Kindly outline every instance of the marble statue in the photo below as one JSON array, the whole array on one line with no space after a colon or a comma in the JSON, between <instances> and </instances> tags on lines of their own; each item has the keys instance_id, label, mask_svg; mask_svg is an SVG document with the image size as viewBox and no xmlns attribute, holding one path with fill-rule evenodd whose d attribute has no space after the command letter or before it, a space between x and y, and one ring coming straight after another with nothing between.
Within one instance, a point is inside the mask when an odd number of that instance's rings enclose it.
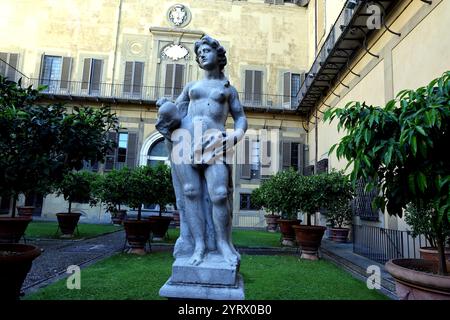
<instances>
[{"instance_id":1,"label":"marble statue","mask_svg":"<svg viewBox=\"0 0 450 320\"><path fill-rule=\"evenodd\" d=\"M173 181L177 202L177 206L180 211L180 236L175 244L174 254L175 258L185 255L190 255L189 263L194 266L201 264L208 252L218 252L225 262L232 265L239 264L240 258L231 241L232 209L232 196L231 163L227 163L226 158L232 151L233 147L244 135L247 129L247 121L236 90L224 75L223 70L227 62L225 49L215 39L204 35L195 45L196 60L200 68L204 70L204 79L188 83L174 103L165 98L161 98L157 101L158 113L157 129L165 137L170 153ZM234 131L226 132L225 124L230 113L234 121ZM182 155L174 150L182 150Z\"/></svg>"}]
</instances>

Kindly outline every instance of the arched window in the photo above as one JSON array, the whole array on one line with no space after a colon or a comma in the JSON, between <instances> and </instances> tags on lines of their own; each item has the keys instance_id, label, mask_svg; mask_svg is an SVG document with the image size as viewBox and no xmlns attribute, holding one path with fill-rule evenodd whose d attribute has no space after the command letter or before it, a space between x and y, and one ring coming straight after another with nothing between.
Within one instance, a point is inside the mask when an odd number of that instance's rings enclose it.
<instances>
[{"instance_id":1,"label":"arched window","mask_svg":"<svg viewBox=\"0 0 450 320\"><path fill-rule=\"evenodd\" d=\"M151 146L149 150L148 155L147 165L153 166L160 162L165 162L163 163L169 164L168 153L168 151L165 145L164 139L159 139Z\"/></svg>"}]
</instances>

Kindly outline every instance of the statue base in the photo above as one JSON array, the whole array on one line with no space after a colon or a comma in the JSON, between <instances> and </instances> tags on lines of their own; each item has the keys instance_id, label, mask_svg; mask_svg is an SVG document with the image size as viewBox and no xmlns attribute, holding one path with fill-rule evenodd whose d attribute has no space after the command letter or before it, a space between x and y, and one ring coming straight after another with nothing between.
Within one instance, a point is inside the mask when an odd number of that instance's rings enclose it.
<instances>
[{"instance_id":1,"label":"statue base","mask_svg":"<svg viewBox=\"0 0 450 320\"><path fill-rule=\"evenodd\" d=\"M230 265L225 262L219 254L208 254L200 265L196 266L190 265L188 261L190 257L181 257L177 258L172 267L172 275L169 279L159 291L160 296L175 299L196 299L219 300L245 300L243 279L238 273L239 269L239 265Z\"/></svg>"}]
</instances>

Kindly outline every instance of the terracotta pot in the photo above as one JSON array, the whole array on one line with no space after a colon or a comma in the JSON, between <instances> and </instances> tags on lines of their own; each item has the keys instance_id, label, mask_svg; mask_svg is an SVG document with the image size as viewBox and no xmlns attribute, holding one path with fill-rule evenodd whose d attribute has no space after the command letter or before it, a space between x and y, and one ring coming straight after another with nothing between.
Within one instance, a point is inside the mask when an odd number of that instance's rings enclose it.
<instances>
[{"instance_id":1,"label":"terracotta pot","mask_svg":"<svg viewBox=\"0 0 450 320\"><path fill-rule=\"evenodd\" d=\"M23 283L32 265L32 261L41 254L41 250L36 246L21 244L0 244L0 301L5 301L18 300Z\"/></svg>"},{"instance_id":2,"label":"terracotta pot","mask_svg":"<svg viewBox=\"0 0 450 320\"><path fill-rule=\"evenodd\" d=\"M127 210L119 209L121 210L117 210L117 212L111 216L111 221L112 219L113 224L122 225L123 221L126 219L127 211Z\"/></svg>"},{"instance_id":3,"label":"terracotta pot","mask_svg":"<svg viewBox=\"0 0 450 320\"><path fill-rule=\"evenodd\" d=\"M294 246L296 245L295 240L295 232L293 228L293 226L299 225L301 222L301 220L295 220L279 219L277 220L278 222L280 227L280 231L282 235L282 245L289 246Z\"/></svg>"},{"instance_id":4,"label":"terracotta pot","mask_svg":"<svg viewBox=\"0 0 450 320\"><path fill-rule=\"evenodd\" d=\"M329 228L329 235L331 240L340 243L346 243L348 239L349 231L349 229L347 228Z\"/></svg>"},{"instance_id":5,"label":"terracotta pot","mask_svg":"<svg viewBox=\"0 0 450 320\"><path fill-rule=\"evenodd\" d=\"M57 213L56 215L61 233L63 234L62 237L73 237L74 232L76 227L77 227L78 222L81 215L80 213Z\"/></svg>"},{"instance_id":6,"label":"terracotta pot","mask_svg":"<svg viewBox=\"0 0 450 320\"><path fill-rule=\"evenodd\" d=\"M278 229L278 219L280 219L280 217L281 216L277 215L268 214L264 216L266 220L267 226L267 231L270 232L276 232Z\"/></svg>"},{"instance_id":7,"label":"terracotta pot","mask_svg":"<svg viewBox=\"0 0 450 320\"><path fill-rule=\"evenodd\" d=\"M321 244L322 238L326 229L325 227L321 226L315 226L299 225L293 227L295 231L297 241L301 249L302 255L301 253L301 258L311 260L319 260L318 254L318 250Z\"/></svg>"},{"instance_id":8,"label":"terracotta pot","mask_svg":"<svg viewBox=\"0 0 450 320\"><path fill-rule=\"evenodd\" d=\"M19 217L20 216L23 216L32 217L33 213L35 209L35 207L33 206L18 206L17 208Z\"/></svg>"},{"instance_id":9,"label":"terracotta pot","mask_svg":"<svg viewBox=\"0 0 450 320\"><path fill-rule=\"evenodd\" d=\"M436 263L440 262L439 261L439 254L437 248L431 247L423 247L419 249L420 253L420 258L425 260L432 261ZM445 255L447 267L447 269L450 273L450 248L445 248Z\"/></svg>"},{"instance_id":10,"label":"terracotta pot","mask_svg":"<svg viewBox=\"0 0 450 320\"><path fill-rule=\"evenodd\" d=\"M15 243L19 242L25 232L28 225L32 220L31 217L22 217L0 217L0 242L4 242Z\"/></svg>"},{"instance_id":11,"label":"terracotta pot","mask_svg":"<svg viewBox=\"0 0 450 320\"><path fill-rule=\"evenodd\" d=\"M168 230L170 223L173 219L172 217L160 216L150 216L146 218L146 219L153 222L152 231L153 237L156 238L160 238L160 239L164 238Z\"/></svg>"},{"instance_id":12,"label":"terracotta pot","mask_svg":"<svg viewBox=\"0 0 450 320\"><path fill-rule=\"evenodd\" d=\"M145 254L145 244L149 241L153 223L152 221L146 219L140 220L134 220L128 219L123 221L124 229L125 227L126 238L128 242L131 247L130 253L141 254L141 255Z\"/></svg>"},{"instance_id":13,"label":"terracotta pot","mask_svg":"<svg viewBox=\"0 0 450 320\"><path fill-rule=\"evenodd\" d=\"M396 293L399 299L404 300L450 300L450 276L444 276L436 274L437 270L437 264L432 261L422 260L424 259L394 259L387 262L385 266L387 271L393 276L396 281Z\"/></svg>"}]
</instances>

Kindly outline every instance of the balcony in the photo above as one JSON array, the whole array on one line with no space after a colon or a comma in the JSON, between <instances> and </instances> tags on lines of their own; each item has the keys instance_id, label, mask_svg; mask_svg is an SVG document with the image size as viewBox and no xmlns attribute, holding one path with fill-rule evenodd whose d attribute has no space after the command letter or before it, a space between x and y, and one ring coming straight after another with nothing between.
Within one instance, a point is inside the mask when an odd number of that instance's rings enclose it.
<instances>
[{"instance_id":1,"label":"balcony","mask_svg":"<svg viewBox=\"0 0 450 320\"><path fill-rule=\"evenodd\" d=\"M121 84L84 82L80 81L66 81L45 79L29 78L15 68L14 78L10 72L9 75L13 80L17 81L21 79L23 87L32 85L35 89L39 86L45 85L47 87L42 92L44 96L50 99L57 99L67 101L79 100L112 103L122 103L154 105L159 97L166 97L175 100L181 92L182 88L165 87L155 86L137 86ZM290 113L295 114L298 103L295 97L271 94L251 93L239 92L240 101L246 110L258 112L285 113ZM0 70L12 67L2 60L0 60Z\"/></svg>"}]
</instances>

